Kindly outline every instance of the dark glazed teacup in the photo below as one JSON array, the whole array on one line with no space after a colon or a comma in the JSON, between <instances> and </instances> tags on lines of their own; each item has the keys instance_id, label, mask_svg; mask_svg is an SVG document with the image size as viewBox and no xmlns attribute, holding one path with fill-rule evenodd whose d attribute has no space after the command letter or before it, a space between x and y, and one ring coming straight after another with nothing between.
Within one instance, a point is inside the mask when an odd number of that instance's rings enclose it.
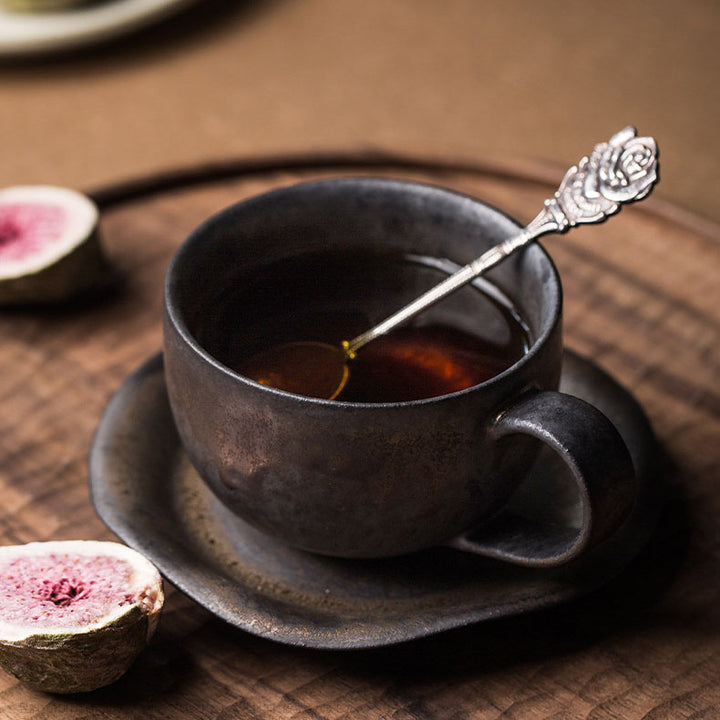
<instances>
[{"instance_id":1,"label":"dark glazed teacup","mask_svg":"<svg viewBox=\"0 0 720 720\"><path fill-rule=\"evenodd\" d=\"M451 264L463 265L519 230L517 224L498 211L474 199L437 187L385 179L349 178L305 183L275 190L224 209L194 231L172 259L165 287L164 358L169 398L183 446L202 478L222 501L243 520L295 547L328 555L371 558L395 555L444 544L527 565L554 565L569 561L613 533L634 503L635 487L631 459L615 427L597 409L576 398L557 392L562 360L562 292L557 272L545 251L537 244L503 262L486 277L508 299L527 326L530 339L527 352L505 371L473 387L438 397L394 403L363 403L320 400L287 393L249 380L232 369L227 357L252 350L258 336L288 309L301 319L306 303L350 317L357 306L365 323L377 322L451 271ZM551 447L564 462L576 486L580 512L579 527L545 527L534 520L500 512L527 473L542 443ZM465 288L427 312L462 323L472 307L473 288ZM362 267L371 277L358 278L357 259L366 255L380 260ZM309 332L299 319L296 332ZM315 267L305 274L291 268ZM333 290L324 305L325 287Z\"/></svg>"}]
</instances>

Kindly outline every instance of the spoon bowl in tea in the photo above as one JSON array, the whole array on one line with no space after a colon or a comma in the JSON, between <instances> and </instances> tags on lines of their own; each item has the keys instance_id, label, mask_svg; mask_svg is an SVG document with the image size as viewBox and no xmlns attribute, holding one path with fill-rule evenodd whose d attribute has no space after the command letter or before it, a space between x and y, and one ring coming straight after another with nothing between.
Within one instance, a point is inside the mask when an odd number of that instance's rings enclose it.
<instances>
[{"instance_id":1,"label":"spoon bowl in tea","mask_svg":"<svg viewBox=\"0 0 720 720\"><path fill-rule=\"evenodd\" d=\"M259 383L297 394L332 400L336 398L345 386L349 377L348 357L343 346L314 341L295 341L273 346L248 358L240 367L241 373Z\"/></svg>"},{"instance_id":2,"label":"spoon bowl in tea","mask_svg":"<svg viewBox=\"0 0 720 720\"><path fill-rule=\"evenodd\" d=\"M361 348L413 318L541 236L551 233L564 233L576 225L602 222L619 210L622 204L640 200L650 193L658 178L657 144L652 137L637 137L635 127L626 127L605 143L597 144L590 155L568 170L553 197L545 201L543 209L531 222L516 235L493 247L375 326L350 340L343 341L337 345L314 341L294 341L273 346L250 357L239 367L240 373L262 384L296 394L331 400L337 399L350 379L350 366Z\"/></svg>"}]
</instances>

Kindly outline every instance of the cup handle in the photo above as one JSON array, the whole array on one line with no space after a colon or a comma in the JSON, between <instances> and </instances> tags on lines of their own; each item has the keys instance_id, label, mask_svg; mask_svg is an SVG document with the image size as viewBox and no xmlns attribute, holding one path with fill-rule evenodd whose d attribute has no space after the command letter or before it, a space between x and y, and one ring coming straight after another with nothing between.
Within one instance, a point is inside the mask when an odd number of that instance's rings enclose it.
<instances>
[{"instance_id":1,"label":"cup handle","mask_svg":"<svg viewBox=\"0 0 720 720\"><path fill-rule=\"evenodd\" d=\"M533 391L522 396L516 403L502 411L490 428L491 439L497 440L515 434L525 434L540 440L548 446L564 461L577 487L581 510L580 526L575 528L537 521L506 510L502 511L480 529L471 531L447 544L457 549L480 554L523 566L550 567L569 562L611 535L630 513L636 498L636 479L630 454L619 432L607 417L592 405L576 397L553 391Z\"/></svg>"}]
</instances>

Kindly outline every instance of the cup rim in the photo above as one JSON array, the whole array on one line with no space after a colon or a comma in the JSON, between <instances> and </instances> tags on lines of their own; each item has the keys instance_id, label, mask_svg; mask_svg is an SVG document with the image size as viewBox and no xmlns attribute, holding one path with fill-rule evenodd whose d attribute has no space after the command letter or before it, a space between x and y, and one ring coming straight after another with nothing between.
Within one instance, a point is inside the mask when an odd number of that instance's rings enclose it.
<instances>
[{"instance_id":1,"label":"cup rim","mask_svg":"<svg viewBox=\"0 0 720 720\"><path fill-rule=\"evenodd\" d=\"M532 361L552 333L560 317L563 298L563 292L558 269L547 251L537 240L522 252L539 252L543 262L547 264L556 291L551 312L543 322L541 331L532 341L526 353L506 369L482 382L451 393L412 400L389 402L364 402L326 399L300 395L259 383L231 369L204 348L187 326L174 291L179 270L186 258L207 235L236 214L257 203L266 203L289 192L313 192L317 187L338 188L343 186L360 188L370 186L398 191L411 189L417 192L440 193L455 200L482 206L517 231L521 230L520 224L506 212L474 196L435 184L411 180L366 176L346 176L305 181L275 188L249 197L225 207L214 213L191 231L172 257L165 275L163 306L164 315L187 346L198 356L218 371L259 391L300 402L339 408L388 408L426 405L453 399L499 383Z\"/></svg>"}]
</instances>

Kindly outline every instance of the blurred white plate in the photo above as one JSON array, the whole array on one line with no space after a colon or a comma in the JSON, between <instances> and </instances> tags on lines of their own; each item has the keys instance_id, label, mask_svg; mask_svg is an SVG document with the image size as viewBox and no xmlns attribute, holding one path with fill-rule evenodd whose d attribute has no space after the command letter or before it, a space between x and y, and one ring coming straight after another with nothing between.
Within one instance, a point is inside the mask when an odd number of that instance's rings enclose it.
<instances>
[{"instance_id":1,"label":"blurred white plate","mask_svg":"<svg viewBox=\"0 0 720 720\"><path fill-rule=\"evenodd\" d=\"M74 48L107 40L136 29L177 11L196 0L106 0L78 8L50 13L13 13L0 9L0 57L24 56Z\"/></svg>"}]
</instances>

